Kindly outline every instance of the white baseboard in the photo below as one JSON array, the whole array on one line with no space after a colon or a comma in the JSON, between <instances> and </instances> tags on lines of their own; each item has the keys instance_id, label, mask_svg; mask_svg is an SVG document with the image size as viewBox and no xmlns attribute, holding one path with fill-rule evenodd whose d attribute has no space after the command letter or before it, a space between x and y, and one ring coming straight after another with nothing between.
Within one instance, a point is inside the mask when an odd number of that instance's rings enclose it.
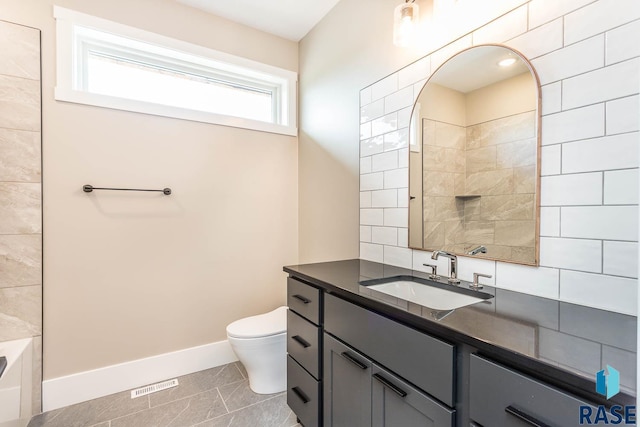
<instances>
[{"instance_id":1,"label":"white baseboard","mask_svg":"<svg viewBox=\"0 0 640 427\"><path fill-rule=\"evenodd\" d=\"M233 362L238 360L227 340L163 354L66 376L43 381L43 408L44 412L142 386Z\"/></svg>"}]
</instances>

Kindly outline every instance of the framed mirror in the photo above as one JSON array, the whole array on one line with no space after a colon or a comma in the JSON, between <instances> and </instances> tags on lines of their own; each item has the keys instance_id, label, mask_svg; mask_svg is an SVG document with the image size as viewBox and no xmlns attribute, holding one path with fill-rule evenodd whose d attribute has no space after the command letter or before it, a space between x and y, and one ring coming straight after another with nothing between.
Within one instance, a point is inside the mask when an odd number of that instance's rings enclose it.
<instances>
[{"instance_id":1,"label":"framed mirror","mask_svg":"<svg viewBox=\"0 0 640 427\"><path fill-rule=\"evenodd\" d=\"M417 98L412 115L409 158L409 247L423 250L443 250L457 254L538 266L539 258L540 113L540 85L536 74L530 63L516 51L497 45L483 45L464 50L445 62L428 80Z\"/></svg>"}]
</instances>

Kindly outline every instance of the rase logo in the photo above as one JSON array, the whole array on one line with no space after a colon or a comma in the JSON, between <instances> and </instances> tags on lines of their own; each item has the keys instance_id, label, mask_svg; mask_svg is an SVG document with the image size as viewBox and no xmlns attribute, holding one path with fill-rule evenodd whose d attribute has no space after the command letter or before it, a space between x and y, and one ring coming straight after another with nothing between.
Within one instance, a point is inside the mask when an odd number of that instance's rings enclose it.
<instances>
[{"instance_id":1,"label":"rase logo","mask_svg":"<svg viewBox=\"0 0 640 427\"><path fill-rule=\"evenodd\" d=\"M624 423L624 425L636 425L636 405L631 405L622 406L620 405L613 405L608 409L603 405L599 405L594 409L592 406L580 405L580 425L616 425ZM607 373L605 375L605 370L601 370L596 373L596 392L604 396L609 399L620 392L620 372L607 364L606 369Z\"/></svg>"},{"instance_id":2,"label":"rase logo","mask_svg":"<svg viewBox=\"0 0 640 427\"><path fill-rule=\"evenodd\" d=\"M620 372L608 365L607 366L608 375L605 375L605 370L601 370L596 373L596 392L604 396L609 399L619 393L620 389Z\"/></svg>"}]
</instances>

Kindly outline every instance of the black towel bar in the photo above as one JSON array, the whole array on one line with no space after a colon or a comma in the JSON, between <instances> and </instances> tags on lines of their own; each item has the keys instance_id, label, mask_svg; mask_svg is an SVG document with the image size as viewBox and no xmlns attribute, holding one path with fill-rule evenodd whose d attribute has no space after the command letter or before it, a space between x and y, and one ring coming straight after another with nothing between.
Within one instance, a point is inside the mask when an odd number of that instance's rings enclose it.
<instances>
[{"instance_id":1,"label":"black towel bar","mask_svg":"<svg viewBox=\"0 0 640 427\"><path fill-rule=\"evenodd\" d=\"M160 190L150 189L140 189L118 188L95 187L91 185L84 185L82 188L84 192L90 193L95 190L100 190L123 191L132 191L155 192L161 192L165 195L170 195L173 191L169 188L165 188Z\"/></svg>"}]
</instances>

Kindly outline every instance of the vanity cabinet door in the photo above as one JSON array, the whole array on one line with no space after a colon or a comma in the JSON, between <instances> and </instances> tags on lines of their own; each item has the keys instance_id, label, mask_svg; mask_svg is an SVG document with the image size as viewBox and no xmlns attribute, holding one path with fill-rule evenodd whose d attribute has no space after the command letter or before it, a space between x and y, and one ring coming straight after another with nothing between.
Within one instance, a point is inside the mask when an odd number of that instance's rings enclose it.
<instances>
[{"instance_id":1,"label":"vanity cabinet door","mask_svg":"<svg viewBox=\"0 0 640 427\"><path fill-rule=\"evenodd\" d=\"M455 411L439 403L420 391L384 369L374 364L372 368L372 427L422 427L426 426L441 427L450 427L454 425L454 417Z\"/></svg>"},{"instance_id":2,"label":"vanity cabinet door","mask_svg":"<svg viewBox=\"0 0 640 427\"><path fill-rule=\"evenodd\" d=\"M324 420L327 427L366 427L371 426L371 361L325 333L324 338Z\"/></svg>"}]
</instances>

